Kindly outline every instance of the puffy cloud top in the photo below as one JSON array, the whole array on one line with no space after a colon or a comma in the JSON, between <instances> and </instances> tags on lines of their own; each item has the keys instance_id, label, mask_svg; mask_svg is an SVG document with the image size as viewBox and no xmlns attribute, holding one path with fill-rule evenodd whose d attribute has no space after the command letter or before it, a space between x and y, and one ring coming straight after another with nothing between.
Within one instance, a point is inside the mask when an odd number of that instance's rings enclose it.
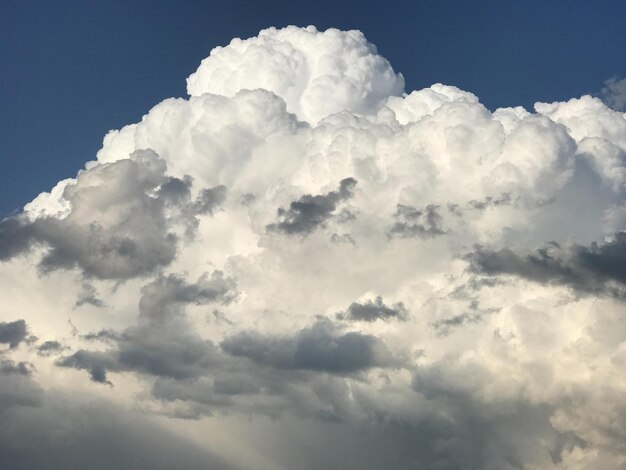
<instances>
[{"instance_id":1,"label":"puffy cloud top","mask_svg":"<svg viewBox=\"0 0 626 470\"><path fill-rule=\"evenodd\" d=\"M234 39L228 46L215 48L208 58L204 59L197 71L187 79L187 90L192 97L208 93L231 96L244 89L266 89L284 99L288 111L294 113L301 119L314 123L331 114L344 110L356 113L369 113L379 108L389 96L401 95L404 90L404 80L401 74L396 74L387 60L377 54L376 47L369 43L360 31L341 31L333 28L320 33L315 27L299 28L291 26L283 29L271 28L261 31L257 37L244 40Z\"/></svg>"}]
</instances>

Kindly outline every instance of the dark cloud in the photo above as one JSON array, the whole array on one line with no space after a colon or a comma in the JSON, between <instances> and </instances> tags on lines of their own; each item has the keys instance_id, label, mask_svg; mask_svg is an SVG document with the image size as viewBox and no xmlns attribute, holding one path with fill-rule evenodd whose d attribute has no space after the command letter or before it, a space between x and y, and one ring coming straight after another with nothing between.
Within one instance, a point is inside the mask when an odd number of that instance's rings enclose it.
<instances>
[{"instance_id":1,"label":"dark cloud","mask_svg":"<svg viewBox=\"0 0 626 470\"><path fill-rule=\"evenodd\" d=\"M506 248L494 251L478 247L476 251L466 256L472 272L491 276L504 275L513 275L536 282L566 285L578 291L589 293L604 293L623 298L626 281L626 230L615 234L613 239L601 244L595 242L588 246L576 245L564 248L554 243L530 253L518 253Z\"/></svg>"},{"instance_id":2,"label":"dark cloud","mask_svg":"<svg viewBox=\"0 0 626 470\"><path fill-rule=\"evenodd\" d=\"M202 190L195 201L193 207L196 214L214 214L217 209L222 205L226 198L227 193L227 189L223 184L215 187Z\"/></svg>"},{"instance_id":3,"label":"dark cloud","mask_svg":"<svg viewBox=\"0 0 626 470\"><path fill-rule=\"evenodd\" d=\"M90 399L86 400L79 397L47 393L45 402L34 408L14 407L10 415L0 416L0 468L15 470L34 470L38 469L55 470L78 469L105 470L115 469L124 470L168 470L174 468L184 470L226 470L232 468L206 449L196 446L172 432L162 429L159 424L138 412L121 409L113 403ZM0 381L0 392L4 385Z\"/></svg>"},{"instance_id":4,"label":"dark cloud","mask_svg":"<svg viewBox=\"0 0 626 470\"><path fill-rule=\"evenodd\" d=\"M220 271L214 271L211 275L205 274L194 283L188 283L183 278L173 275L160 277L143 287L139 305L139 317L137 325L128 328L121 332L106 330L88 335L84 339L109 341L114 346L106 351L94 351L80 350L69 356L60 359L55 363L59 366L88 371L93 381L103 383L109 383L107 372L129 371L156 376L183 379L204 375L218 352L213 343L200 337L190 326L185 317L184 307L188 304L202 305L211 302L226 304L236 297L236 284L234 280L226 277Z\"/></svg>"},{"instance_id":5,"label":"dark cloud","mask_svg":"<svg viewBox=\"0 0 626 470\"><path fill-rule=\"evenodd\" d=\"M223 350L234 356L245 357L260 365L278 369L297 370L307 370L340 374L348 374L376 367L384 367L392 364L391 355L384 343L375 337L357 332L339 333L329 321L320 321L309 327L301 330L292 336L271 336L253 332L242 332L225 339L221 344Z\"/></svg>"},{"instance_id":6,"label":"dark cloud","mask_svg":"<svg viewBox=\"0 0 626 470\"><path fill-rule=\"evenodd\" d=\"M148 273L172 261L176 252L176 237L167 231L166 218L163 209L164 201L151 195L163 180L166 165L153 151L137 151L130 158L96 166L79 174L76 183L65 188L64 197L72 204L72 211L64 218L42 217L32 221L23 216L3 221L0 252L2 259L7 259L38 244L49 248L39 264L42 271L80 267L87 276L123 279Z\"/></svg>"},{"instance_id":7,"label":"dark cloud","mask_svg":"<svg viewBox=\"0 0 626 470\"><path fill-rule=\"evenodd\" d=\"M450 294L450 298L458 300L466 300L468 303L466 312L437 320L432 323L433 328L436 330L438 335L443 336L450 334L455 329L465 325L474 324L480 322L484 316L497 313L501 310L498 308L484 308L480 306L478 299L470 296L466 288L473 290L477 288L473 286L473 278L467 285L457 288Z\"/></svg>"},{"instance_id":8,"label":"dark cloud","mask_svg":"<svg viewBox=\"0 0 626 470\"><path fill-rule=\"evenodd\" d=\"M20 217L13 216L0 221L0 261L9 259L25 251L30 247L34 232L33 228L30 224L24 223Z\"/></svg>"},{"instance_id":9,"label":"dark cloud","mask_svg":"<svg viewBox=\"0 0 626 470\"><path fill-rule=\"evenodd\" d=\"M193 182L193 178L186 174L183 180L175 177L166 177L158 189L158 198L164 201L175 206L183 205L189 202L191 195L191 189Z\"/></svg>"},{"instance_id":10,"label":"dark cloud","mask_svg":"<svg viewBox=\"0 0 626 470\"><path fill-rule=\"evenodd\" d=\"M0 363L0 375L19 374L19 375L30 376L33 368L31 363L25 362L15 362L11 360L2 360Z\"/></svg>"},{"instance_id":11,"label":"dark cloud","mask_svg":"<svg viewBox=\"0 0 626 470\"><path fill-rule=\"evenodd\" d=\"M349 234L345 233L343 234L333 233L331 236L331 242L335 243L346 244L356 245L356 243L353 237Z\"/></svg>"},{"instance_id":12,"label":"dark cloud","mask_svg":"<svg viewBox=\"0 0 626 470\"><path fill-rule=\"evenodd\" d=\"M414 237L425 238L431 238L445 233L441 225L442 219L438 212L439 206L430 204L423 209L417 209L411 206L398 204L396 212L394 215L396 222L388 229L387 234L391 237L410 238Z\"/></svg>"},{"instance_id":13,"label":"dark cloud","mask_svg":"<svg viewBox=\"0 0 626 470\"><path fill-rule=\"evenodd\" d=\"M461 366L446 359L428 366L415 369L413 379L413 389L429 404L429 408L438 410L409 425L409 429L419 433L427 443L428 449L414 461L421 463L417 468L455 469L459 468L520 469L530 466L534 468L556 468L563 450L570 450L577 446L585 447L586 443L575 435L562 433L553 427L551 420L555 409L550 405L532 403L519 396L498 397L496 403L481 396L481 390L490 382L490 375L486 368L476 363Z\"/></svg>"},{"instance_id":14,"label":"dark cloud","mask_svg":"<svg viewBox=\"0 0 626 470\"><path fill-rule=\"evenodd\" d=\"M378 319L397 319L402 320L406 319L407 311L402 301L391 306L385 305L381 296L377 296L374 300L369 300L363 303L355 302L351 303L347 310L338 314L338 318L356 321L363 321L372 322Z\"/></svg>"},{"instance_id":15,"label":"dark cloud","mask_svg":"<svg viewBox=\"0 0 626 470\"><path fill-rule=\"evenodd\" d=\"M184 304L193 304L200 305L212 302L217 302L226 304L232 301L237 295L235 280L224 276L221 271L215 271L210 275L205 273L194 283L188 283L182 278L176 275L162 276L142 288L142 293L139 303L139 312L141 317L151 319L151 321L172 319L181 314L181 309Z\"/></svg>"},{"instance_id":16,"label":"dark cloud","mask_svg":"<svg viewBox=\"0 0 626 470\"><path fill-rule=\"evenodd\" d=\"M480 314L472 313L465 313L457 315L451 317L438 320L433 323L433 327L441 333L439 334L446 335L453 329L469 323L474 323L478 322L481 318Z\"/></svg>"},{"instance_id":17,"label":"dark cloud","mask_svg":"<svg viewBox=\"0 0 626 470\"><path fill-rule=\"evenodd\" d=\"M503 193L496 197L488 196L481 200L470 200L469 205L473 208L477 210L484 210L489 207L495 207L509 205L513 202L510 193Z\"/></svg>"},{"instance_id":18,"label":"dark cloud","mask_svg":"<svg viewBox=\"0 0 626 470\"><path fill-rule=\"evenodd\" d=\"M115 360L113 355L108 352L104 352L80 350L70 356L56 361L57 366L68 367L88 371L92 380L96 382L111 384L107 379L107 370L111 370L116 371L120 369Z\"/></svg>"},{"instance_id":19,"label":"dark cloud","mask_svg":"<svg viewBox=\"0 0 626 470\"><path fill-rule=\"evenodd\" d=\"M62 344L57 341L53 340L48 340L50 341L46 341L37 347L37 354L44 356L50 356L54 355L59 354L66 349Z\"/></svg>"},{"instance_id":20,"label":"dark cloud","mask_svg":"<svg viewBox=\"0 0 626 470\"><path fill-rule=\"evenodd\" d=\"M11 360L2 360L0 363L0 428L2 428L2 422L3 414L14 407L27 406L31 407L40 405L43 398L43 392L39 385L35 383L32 377L33 366L29 363L25 362L15 362Z\"/></svg>"},{"instance_id":21,"label":"dark cloud","mask_svg":"<svg viewBox=\"0 0 626 470\"><path fill-rule=\"evenodd\" d=\"M78 307L85 305L91 305L98 308L101 308L105 306L105 303L99 298L96 289L92 285L88 284L83 284L83 285L76 301L75 306Z\"/></svg>"},{"instance_id":22,"label":"dark cloud","mask_svg":"<svg viewBox=\"0 0 626 470\"><path fill-rule=\"evenodd\" d=\"M81 336L82 339L89 341L95 341L114 342L120 339L121 337L120 333L115 331L111 329L104 329L99 331L86 334Z\"/></svg>"},{"instance_id":23,"label":"dark cloud","mask_svg":"<svg viewBox=\"0 0 626 470\"><path fill-rule=\"evenodd\" d=\"M165 175L166 165L160 157L150 150L135 151L130 158L96 166L79 174L76 182L65 188L64 197L73 208L65 218L43 217L31 220L22 214L0 221L0 261L8 259L28 250L35 245L42 245L48 249L41 260L39 267L44 272L59 269L80 268L86 276L107 279L125 279L148 274L170 263L176 257L178 238L170 229L178 223L184 224L191 235L197 223L196 215L212 214L225 198L226 188L222 186L203 190L194 202L190 201L191 177L180 179ZM87 292L84 298L78 300L78 305L89 303L95 305L99 302Z\"/></svg>"},{"instance_id":24,"label":"dark cloud","mask_svg":"<svg viewBox=\"0 0 626 470\"><path fill-rule=\"evenodd\" d=\"M351 198L357 182L354 178L346 178L341 180L338 191L332 191L324 195L304 195L299 200L291 202L288 210L282 208L278 209L279 222L267 226L268 231L281 232L290 235L308 235L319 227L324 225L327 220L331 217L339 204L344 201Z\"/></svg>"},{"instance_id":25,"label":"dark cloud","mask_svg":"<svg viewBox=\"0 0 626 470\"><path fill-rule=\"evenodd\" d=\"M27 323L22 319L12 322L0 322L0 344L8 344L11 349L15 348L23 341L24 341L28 333Z\"/></svg>"}]
</instances>

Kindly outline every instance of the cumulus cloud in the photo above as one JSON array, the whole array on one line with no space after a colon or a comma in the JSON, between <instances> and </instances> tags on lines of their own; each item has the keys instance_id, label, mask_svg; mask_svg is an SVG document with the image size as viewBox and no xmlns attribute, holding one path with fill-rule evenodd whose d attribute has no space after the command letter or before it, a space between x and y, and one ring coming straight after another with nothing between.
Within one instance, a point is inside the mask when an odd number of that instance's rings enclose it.
<instances>
[{"instance_id":1,"label":"cumulus cloud","mask_svg":"<svg viewBox=\"0 0 626 470\"><path fill-rule=\"evenodd\" d=\"M619 110L619 81L608 82L604 102L589 95L561 102L488 110L473 93L442 84L405 93L403 78L360 32L291 27L271 29L213 50L188 79L188 99L165 99L138 122L107 134L97 155L75 178L64 180L0 223L0 344L0 420L16 433L0 432L0 466L66 468L66 453L81 447L86 462L98 457L105 424L126 413L164 426L163 435L153 433L149 424L125 424L110 448L125 449L110 466L130 468L138 455L123 445L128 434L160 455L161 442L174 433L191 446L181 468L205 468L209 461L238 468L620 468L626 465L626 437L623 369L626 365L624 314L626 199L626 117ZM112 402L110 414L77 404L89 396ZM65 448L41 432L62 423ZM35 449L19 445L34 435L43 444ZM82 415L87 433L70 424ZM216 452L216 456L197 453L196 444Z\"/></svg>"}]
</instances>

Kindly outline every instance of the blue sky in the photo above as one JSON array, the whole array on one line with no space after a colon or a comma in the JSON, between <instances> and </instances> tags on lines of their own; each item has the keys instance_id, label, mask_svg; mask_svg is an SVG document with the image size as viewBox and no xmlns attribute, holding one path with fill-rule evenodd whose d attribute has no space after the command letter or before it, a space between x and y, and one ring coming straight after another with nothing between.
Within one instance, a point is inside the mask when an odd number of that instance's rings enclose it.
<instances>
[{"instance_id":1,"label":"blue sky","mask_svg":"<svg viewBox=\"0 0 626 470\"><path fill-rule=\"evenodd\" d=\"M28 1L6 0L0 4L0 70L4 71L0 87L0 135L1 183L0 214L8 215L61 179L74 176L86 161L94 159L106 131L140 119L154 104L169 96L185 96L185 79L214 46L227 44L231 38L254 36L262 27L315 24L318 28L361 29L406 80L407 92L438 82L454 85L477 94L487 107L522 105L530 109L535 101L563 100L588 93L599 93L605 79L626 74L626 2L467 1L351 2L323 1L310 2L246 1L213 2L205 1Z\"/></svg>"}]
</instances>

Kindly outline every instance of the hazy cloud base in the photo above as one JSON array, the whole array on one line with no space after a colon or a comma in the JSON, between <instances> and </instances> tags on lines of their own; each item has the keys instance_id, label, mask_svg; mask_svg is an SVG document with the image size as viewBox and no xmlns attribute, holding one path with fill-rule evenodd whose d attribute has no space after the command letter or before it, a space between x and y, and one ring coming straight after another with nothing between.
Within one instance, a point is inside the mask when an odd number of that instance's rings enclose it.
<instances>
[{"instance_id":1,"label":"hazy cloud base","mask_svg":"<svg viewBox=\"0 0 626 470\"><path fill-rule=\"evenodd\" d=\"M571 469L626 468L626 231L626 115L620 112L622 80L607 81L604 102L589 95L557 103L537 103L532 113L520 107L488 111L473 94L442 84L405 94L404 80L359 32L290 27L264 30L258 36L214 49L188 79L189 99L167 99L150 110L140 122L108 133L98 154L74 179L63 180L0 224L0 466L10 468L234 468L245 469L392 468Z\"/></svg>"}]
</instances>

